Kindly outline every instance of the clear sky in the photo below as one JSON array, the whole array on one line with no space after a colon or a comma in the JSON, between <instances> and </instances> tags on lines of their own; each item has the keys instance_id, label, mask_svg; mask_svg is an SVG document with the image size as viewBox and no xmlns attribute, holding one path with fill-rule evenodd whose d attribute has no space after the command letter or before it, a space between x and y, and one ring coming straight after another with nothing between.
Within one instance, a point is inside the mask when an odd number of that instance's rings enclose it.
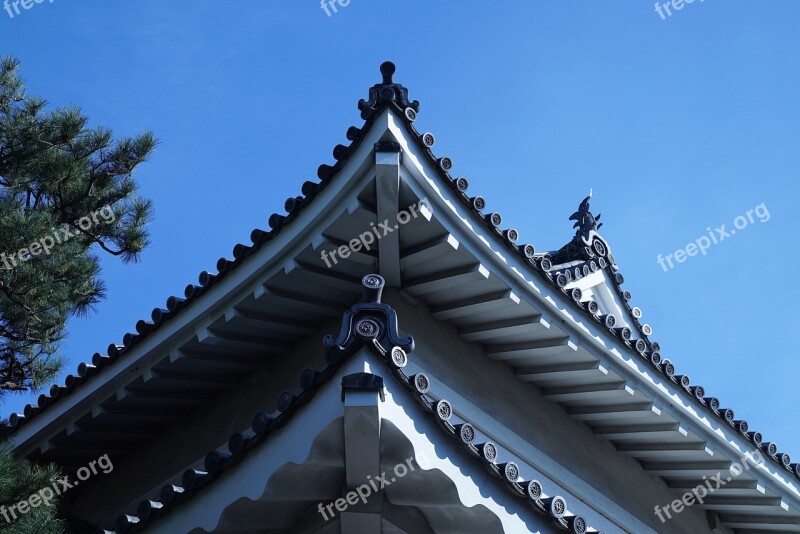
<instances>
[{"instance_id":1,"label":"clear sky","mask_svg":"<svg viewBox=\"0 0 800 534\"><path fill-rule=\"evenodd\" d=\"M46 0L12 17L0 10L0 53L19 57L31 91L58 105L79 104L94 122L126 135L150 128L162 140L155 156L136 173L143 195L155 200L153 243L140 264L125 266L110 256L103 261L109 296L88 319L73 319L64 352L70 360L66 373L134 328L134 324L209 269L238 242L248 243L251 228L267 228L267 218L326 162L350 125L361 124L356 104L379 79L378 65L389 58L397 64L397 79L421 105L418 127L436 134L436 153L454 159L454 173L467 176L474 191L540 250L560 248L573 234L568 218L591 187L593 211L602 213L603 229L637 305L680 374L687 374L784 450L800 459L800 429L796 424L800 354L796 340L800 310L790 290L798 269L798 180L800 176L800 31L800 3L789 1L696 0L662 19L651 1L588 2L354 1L328 16L316 0L228 1L102 0ZM763 204L762 215L730 237L664 272L656 257L673 253L725 223L729 233L738 217ZM28 396L3 398L2 414L21 408Z\"/></svg>"}]
</instances>

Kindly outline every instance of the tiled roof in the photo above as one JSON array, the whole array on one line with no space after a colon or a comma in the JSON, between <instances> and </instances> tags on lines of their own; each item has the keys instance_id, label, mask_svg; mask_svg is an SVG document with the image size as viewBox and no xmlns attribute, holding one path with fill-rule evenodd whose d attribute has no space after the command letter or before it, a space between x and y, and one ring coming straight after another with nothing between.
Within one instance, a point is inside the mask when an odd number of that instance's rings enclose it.
<instances>
[{"instance_id":1,"label":"tiled roof","mask_svg":"<svg viewBox=\"0 0 800 534\"><path fill-rule=\"evenodd\" d=\"M733 410L721 407L718 398L708 396L702 386L692 385L688 375L678 375L674 364L660 355L660 343L649 340L653 328L638 321L642 314L640 309L631 306L632 293L622 288L624 280L606 242L596 233L599 226L583 227L580 220L576 224L578 231L572 241L556 253L538 253L532 244L517 244L519 232L512 228L502 229L502 217L499 212L486 212L486 201L482 196L468 194L469 182L465 177L453 177L450 173L454 162L448 157L437 157L431 149L436 141L433 133L420 133L413 124L420 106L416 101L407 108L407 90L398 91L391 81L395 66L385 63L381 67L385 82L370 89L370 103L359 102L363 118L369 120L390 105L404 117L403 123L430 162L434 164L440 177L455 190L458 196L506 247L518 254L542 278L560 290L591 319L602 324L619 340L643 359L650 362L654 369L670 381L680 385L684 393L714 416L737 430L757 448L765 452L770 459L800 480L800 463L792 463L789 454L779 451L776 443L764 441L761 432L750 431L747 421L735 419ZM569 282L600 269L605 269L614 288L633 318L640 337L634 342L629 328L617 328L619 319L612 315L604 316L598 315L599 306L593 300L583 300L579 288L565 289ZM584 204L570 219L582 214ZM596 223L596 219L590 215L589 225ZM583 201L588 214L588 198Z\"/></svg>"},{"instance_id":2,"label":"tiled roof","mask_svg":"<svg viewBox=\"0 0 800 534\"><path fill-rule=\"evenodd\" d=\"M479 431L467 420L455 424L454 407L445 399L434 401L430 391L430 379L422 372L409 377L403 370L414 347L413 337L399 337L396 312L389 306L380 302L384 281L378 274L363 277L365 302L353 305L343 316L341 331L337 337L326 336L324 340L328 365L320 372L308 369L301 374L299 394L286 390L279 398L277 407L280 415L274 418L264 413L255 416L249 434L235 433L228 441L228 454L213 450L205 457L204 470L186 469L180 486L170 484L164 485L158 497L141 502L135 515L120 514L115 523L116 534L140 532L153 521L169 513L179 504L186 501L215 480L227 469L238 464L251 449L267 440L272 433L287 424L295 412L310 401L320 386L330 381L348 358L359 350L366 347L382 360L397 381L412 394L425 412L432 415L446 434L459 441L463 449L478 461L514 495L529 502L535 511L550 518L559 529L577 534L598 532L589 528L584 518L567 512L567 502L562 496L547 496L541 483L536 479L524 480L518 464L496 445L488 441L478 444ZM376 384L383 384L383 379L378 376L362 373L345 377L342 381L343 397L346 389L367 382L371 388ZM498 464L500 457L506 461Z\"/></svg>"},{"instance_id":3,"label":"tiled roof","mask_svg":"<svg viewBox=\"0 0 800 534\"><path fill-rule=\"evenodd\" d=\"M278 416L273 417L265 413L260 413L254 417L250 432L233 434L228 441L228 453L221 453L215 450L206 455L203 470L190 468L184 472L180 485L167 484L162 487L160 494L152 499L142 501L138 507L135 515L122 514L117 518L115 527L117 533L124 533L140 531L151 521L166 514L179 504L189 499L200 490L215 481L222 472L238 463L249 450L265 441L275 432L287 424L298 410L312 399L319 388L330 380L337 372L344 360L339 360L328 365L320 372L307 368L300 376L300 392L285 391L280 395L277 404Z\"/></svg>"},{"instance_id":4,"label":"tiled roof","mask_svg":"<svg viewBox=\"0 0 800 534\"><path fill-rule=\"evenodd\" d=\"M573 240L556 253L538 253L532 244L518 244L519 234L514 228L502 229L502 216L497 212L487 212L485 198L468 194L469 182L465 177L451 177L452 161L449 157L436 157L431 149L435 143L434 134L418 132L414 125L419 109L419 101L409 101L407 89L393 81L394 64L387 62L380 66L384 81L370 88L368 101L360 100L358 106L365 122L362 127L350 127L347 132L348 146L338 145L333 150L335 165L322 164L318 170L319 183L307 181L302 186L302 196L288 199L285 204L286 215L274 213L269 218L270 231L255 229L251 234L252 246L237 244L233 250L234 260L222 258L217 263L218 274L200 272L199 285L187 285L184 298L172 296L167 299L167 309L153 309L151 321L140 320L136 326L137 334L125 334L122 345L109 345L108 355L94 354L91 364L80 363L77 375L68 375L64 386L53 386L50 395L41 395L37 406L27 404L22 415L12 414L10 421L12 427L17 428L92 377L113 361L123 356L138 342L173 317L276 235L299 214L330 181L344 165L352 153L357 149L376 118L388 107L403 118L403 124L429 162L435 166L440 177L473 212L504 246L516 253L543 279L561 290L588 317L602 324L617 338L668 380L680 385L684 393L713 415L737 430L757 448L764 451L771 460L800 480L800 463L792 463L788 454L779 452L775 443L765 442L759 432L750 431L746 421L736 420L732 410L721 408L718 399L707 396L703 386L692 385L688 376L676 374L674 363L661 357L659 343L649 340L651 328L638 322L642 312L630 305L631 293L621 287L624 280L605 241L592 229L588 233L582 226ZM640 338L634 342L629 328L618 328L619 317L598 315L598 303L583 299L578 288L564 289L572 279L579 278L599 269L605 269L614 288L633 318Z\"/></svg>"},{"instance_id":5,"label":"tiled roof","mask_svg":"<svg viewBox=\"0 0 800 534\"><path fill-rule=\"evenodd\" d=\"M351 142L349 146L337 145L332 152L336 161L336 165L321 165L318 170L319 182L305 181L301 189L302 195L287 199L284 206L286 214L272 213L267 221L271 230L253 229L250 236L253 245L236 244L232 250L233 259L221 258L216 262L217 274L202 270L198 277L199 284L187 284L183 297L171 296L166 299L166 308L154 308L149 319L138 320L135 327L136 333L127 333L123 336L121 345L114 344L108 345L107 354L94 353L89 363L81 362L75 373L67 376L63 385L52 385L49 394L40 394L37 404L29 404L24 407L22 414L10 414L9 423L12 429L17 429L95 376L102 373L103 368L127 354L131 349L206 292L239 265L278 235L281 230L298 216L328 184L332 178L344 165L349 157L360 145L364 135L371 127L374 119L373 115L359 128L354 126L349 128L346 135Z\"/></svg>"},{"instance_id":6,"label":"tiled roof","mask_svg":"<svg viewBox=\"0 0 800 534\"><path fill-rule=\"evenodd\" d=\"M674 364L668 359L662 357L660 343L649 340L653 329L647 324L640 322L642 310L630 304L633 295L622 287L624 280L606 242L593 230L587 241L577 234L571 242L552 256L552 261L559 261L560 265L550 265L550 270L542 273L547 280L559 288L593 320L603 325L625 345L673 383L679 385L682 391L715 417L736 430L758 449L764 451L771 460L800 480L800 463L792 463L789 454L779 451L775 442L765 442L760 432L750 430L747 421L736 419L732 409L720 407L720 400L708 395L701 385L693 385L688 375L678 375ZM580 289L566 287L573 281L588 275L600 269L606 269L612 286L632 320L639 337L635 340L629 327L619 327L619 319L611 315L601 315L597 304L590 300L583 300Z\"/></svg>"}]
</instances>

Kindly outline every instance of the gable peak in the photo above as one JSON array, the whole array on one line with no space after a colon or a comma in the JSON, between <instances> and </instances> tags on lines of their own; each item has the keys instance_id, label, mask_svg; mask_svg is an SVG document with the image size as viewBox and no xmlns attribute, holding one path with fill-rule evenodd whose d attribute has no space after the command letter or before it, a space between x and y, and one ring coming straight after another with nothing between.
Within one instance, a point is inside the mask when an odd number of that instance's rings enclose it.
<instances>
[{"instance_id":1,"label":"gable peak","mask_svg":"<svg viewBox=\"0 0 800 534\"><path fill-rule=\"evenodd\" d=\"M367 120L374 117L388 105L393 105L410 120L414 120L419 109L419 101L410 101L408 95L408 89L402 85L394 82L393 77L396 71L396 66L391 61L386 61L379 66L383 81L369 89L369 100L360 99L358 105L363 120Z\"/></svg>"}]
</instances>

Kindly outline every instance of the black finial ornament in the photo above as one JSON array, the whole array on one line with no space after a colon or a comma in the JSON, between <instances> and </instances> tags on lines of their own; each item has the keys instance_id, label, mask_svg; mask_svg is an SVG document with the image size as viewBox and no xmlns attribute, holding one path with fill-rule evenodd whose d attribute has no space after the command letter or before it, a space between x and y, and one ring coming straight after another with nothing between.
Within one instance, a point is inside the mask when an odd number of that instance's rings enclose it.
<instances>
[{"instance_id":1,"label":"black finial ornament","mask_svg":"<svg viewBox=\"0 0 800 534\"><path fill-rule=\"evenodd\" d=\"M590 201L592 194L591 188L589 194L580 204L578 209L568 219L575 222L573 226L576 230L575 236L563 247L550 255L552 263L557 265L579 260L586 261L611 257L607 243L599 236L598 231L604 224L598 222L601 216L599 213L596 217L590 212Z\"/></svg>"},{"instance_id":2,"label":"black finial ornament","mask_svg":"<svg viewBox=\"0 0 800 534\"><path fill-rule=\"evenodd\" d=\"M372 349L382 357L403 359L393 350L398 348L406 354L412 351L414 347L413 338L400 336L398 332L398 322L396 313L389 305L381 303L382 292L386 281L378 274L368 274L362 278L363 294L363 302L355 304L343 316L340 332L337 337L326 335L323 341L327 349L326 359L330 363L343 360L360 348L364 346ZM402 361L395 361L396 365L401 366Z\"/></svg>"},{"instance_id":3,"label":"black finial ornament","mask_svg":"<svg viewBox=\"0 0 800 534\"><path fill-rule=\"evenodd\" d=\"M595 218L590 211L590 201L592 194L591 189L589 195L581 203L578 210L570 216L569 220L573 220L576 221L573 228L577 228L576 235L588 240L592 231L597 232L603 223L597 224L602 214L598 214Z\"/></svg>"},{"instance_id":4,"label":"black finial ornament","mask_svg":"<svg viewBox=\"0 0 800 534\"><path fill-rule=\"evenodd\" d=\"M383 84L386 85L393 84L393 76L396 70L395 64L390 61L386 61L380 65L380 71L383 77Z\"/></svg>"},{"instance_id":5,"label":"black finial ornament","mask_svg":"<svg viewBox=\"0 0 800 534\"><path fill-rule=\"evenodd\" d=\"M377 116L386 106L393 105L395 109L413 121L419 109L419 101L409 101L408 90L400 84L394 82L393 78L396 68L392 62L387 61L381 64L380 69L382 76L382 83L370 87L368 100L359 100L358 106L365 121Z\"/></svg>"}]
</instances>

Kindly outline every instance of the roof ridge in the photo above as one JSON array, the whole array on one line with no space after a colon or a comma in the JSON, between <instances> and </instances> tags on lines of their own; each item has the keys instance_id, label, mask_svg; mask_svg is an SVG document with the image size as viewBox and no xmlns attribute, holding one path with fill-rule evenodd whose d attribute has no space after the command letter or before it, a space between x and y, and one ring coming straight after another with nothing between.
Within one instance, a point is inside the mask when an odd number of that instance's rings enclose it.
<instances>
[{"instance_id":1,"label":"roof ridge","mask_svg":"<svg viewBox=\"0 0 800 534\"><path fill-rule=\"evenodd\" d=\"M350 146L336 145L333 151L335 165L322 164L318 169L319 183L307 181L302 186L303 196L289 198L284 205L288 215L273 213L269 218L270 231L255 229L251 234L252 246L237 244L233 250L234 260L220 258L217 264L218 274L200 272L199 285L187 285L184 298L171 296L167 301L167 309L153 309L152 322L140 321L136 324L137 334L125 333L122 346L110 344L107 355L94 354L91 365L80 364L77 376L67 375L64 386L53 386L50 396L40 395L38 406L26 405L23 414L12 414L8 423L15 430L130 350L135 344L201 295L276 235L300 213L343 167L347 160L359 146L381 112L388 107L398 112L407 131L441 178L451 187L457 196L503 244L513 251L547 282L559 289L573 305L601 324L624 345L650 364L689 397L736 430L756 448L765 451L774 463L800 479L800 463L792 463L789 454L779 452L776 443L763 441L762 433L751 431L746 421L734 419L733 410L719 408L719 399L707 396L703 386L692 386L687 375L676 375L674 363L661 357L660 344L649 339L652 329L649 325L639 323L641 309L630 306L631 293L621 287L624 280L606 242L597 233L598 226L594 227L599 217L589 219L589 196L584 200L585 210L578 209L578 231L567 247L578 237L585 246L576 247L577 260L582 259L583 265L554 270L554 256L550 253L538 253L532 244L517 245L519 234L515 228L501 229L502 217L498 212L484 213L486 202L481 196L468 196L469 181L464 177L453 177L450 173L454 162L447 156L437 158L432 151L436 139L431 132L421 133L414 126L419 106L419 101L409 101L407 88L393 81L395 65L385 61L381 66L383 81L370 88L368 101L361 99L358 104L364 123L361 128L353 126L347 130L347 139L351 141ZM635 321L635 325L642 337L633 341L630 329L617 327L617 318L612 315L598 316L599 307L594 300L582 300L582 293L578 288L564 289L573 278L580 278L601 269L607 269L614 288ZM588 229L589 244L582 234L584 228Z\"/></svg>"}]
</instances>

